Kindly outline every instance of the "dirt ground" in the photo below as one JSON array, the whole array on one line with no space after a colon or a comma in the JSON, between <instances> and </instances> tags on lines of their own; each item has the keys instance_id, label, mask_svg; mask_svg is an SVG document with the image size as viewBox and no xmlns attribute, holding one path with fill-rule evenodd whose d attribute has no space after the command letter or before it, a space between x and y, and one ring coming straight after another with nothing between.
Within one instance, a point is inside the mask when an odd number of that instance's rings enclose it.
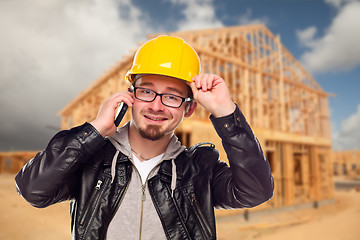
<instances>
[{"instance_id":1,"label":"dirt ground","mask_svg":"<svg viewBox=\"0 0 360 240\"><path fill-rule=\"evenodd\" d=\"M245 221L243 216L221 217L217 221L218 240L246 239L267 240L301 240L356 240L360 239L360 191L350 190L335 191L334 202L321 205L317 208L310 207L288 211L280 211L269 213L250 215L249 221ZM6 174L0 174L0 219L0 239L13 240L26 239L31 240L50 239L57 240L71 239L70 229L69 206L68 202L61 203L44 209L38 209L31 206L18 195L17 195L14 183L14 175Z\"/></svg>"}]
</instances>

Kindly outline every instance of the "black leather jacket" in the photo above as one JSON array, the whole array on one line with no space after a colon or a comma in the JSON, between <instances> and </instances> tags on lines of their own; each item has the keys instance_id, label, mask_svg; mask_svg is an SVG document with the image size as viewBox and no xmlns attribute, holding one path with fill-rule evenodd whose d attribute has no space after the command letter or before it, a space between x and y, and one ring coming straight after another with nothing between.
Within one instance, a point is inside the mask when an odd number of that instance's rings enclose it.
<instances>
[{"instance_id":1,"label":"black leather jacket","mask_svg":"<svg viewBox=\"0 0 360 240\"><path fill-rule=\"evenodd\" d=\"M229 208L236 208L253 207L271 198L273 194L273 180L268 162L265 158L257 141L238 107L233 114L220 118L210 117L217 132L221 138L231 167L220 161L218 152L213 145L207 146L196 146L186 149L176 158L177 180L173 198L170 191L171 173L171 161L163 161L157 175L147 181L151 197L168 239L216 239L216 232L214 212L214 207ZM36 155L34 159L28 162L16 176L17 191L31 204L36 207L45 207L60 201L71 200L71 222L74 239L105 239L108 226L120 204L125 193L132 173L132 164L126 156L120 153L117 160L115 180L112 184L110 171L111 161L115 153L115 149L109 141L102 138L90 123L68 130L59 132L50 142L46 149Z\"/></svg>"}]
</instances>

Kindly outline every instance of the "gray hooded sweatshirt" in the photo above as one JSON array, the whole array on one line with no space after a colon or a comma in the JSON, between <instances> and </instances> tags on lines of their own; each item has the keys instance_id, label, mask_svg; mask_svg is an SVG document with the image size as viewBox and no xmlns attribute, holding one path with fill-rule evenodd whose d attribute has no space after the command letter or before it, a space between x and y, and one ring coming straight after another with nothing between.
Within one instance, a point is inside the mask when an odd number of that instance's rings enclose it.
<instances>
[{"instance_id":1,"label":"gray hooded sweatshirt","mask_svg":"<svg viewBox=\"0 0 360 240\"><path fill-rule=\"evenodd\" d=\"M123 198L114 217L110 223L107 233L107 240L123 239L136 240L151 240L156 239L158 240L167 239L164 232L162 225L151 198L148 188L147 183L143 185L138 171L133 164L132 176L124 197ZM115 146L116 152L113 159L111 172L113 181L115 175L116 160L120 151L129 158L132 163L133 161L133 157L128 139L129 123L128 123L123 127L119 128L115 134L109 138L110 142ZM174 134L171 139L161 160L151 171L147 179L149 179L158 173L161 161L172 161L172 177L171 188L173 192L176 185L176 167L174 159L185 149Z\"/></svg>"}]
</instances>

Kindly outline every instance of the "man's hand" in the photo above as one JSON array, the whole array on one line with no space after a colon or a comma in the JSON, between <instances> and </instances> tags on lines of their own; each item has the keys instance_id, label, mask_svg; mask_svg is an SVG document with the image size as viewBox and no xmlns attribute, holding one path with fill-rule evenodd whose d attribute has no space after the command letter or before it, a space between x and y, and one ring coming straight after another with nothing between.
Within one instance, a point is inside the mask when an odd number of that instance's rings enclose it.
<instances>
[{"instance_id":1,"label":"man's hand","mask_svg":"<svg viewBox=\"0 0 360 240\"><path fill-rule=\"evenodd\" d=\"M96 118L96 119L89 123L91 124L96 128L103 137L109 136L113 135L116 131L116 127L114 123L116 111L116 109L121 102L122 102L126 103L130 108L131 106L132 108L134 99L133 98L133 93L129 92L118 92L109 97L106 101L101 104L98 114Z\"/></svg>"},{"instance_id":2,"label":"man's hand","mask_svg":"<svg viewBox=\"0 0 360 240\"><path fill-rule=\"evenodd\" d=\"M224 80L220 77L214 74L201 74L196 76L192 79L193 81L190 85L193 92L194 100L203 106L207 110L212 113L214 117L220 117L228 115L234 112L236 107L234 103L231 99L229 91Z\"/></svg>"}]
</instances>

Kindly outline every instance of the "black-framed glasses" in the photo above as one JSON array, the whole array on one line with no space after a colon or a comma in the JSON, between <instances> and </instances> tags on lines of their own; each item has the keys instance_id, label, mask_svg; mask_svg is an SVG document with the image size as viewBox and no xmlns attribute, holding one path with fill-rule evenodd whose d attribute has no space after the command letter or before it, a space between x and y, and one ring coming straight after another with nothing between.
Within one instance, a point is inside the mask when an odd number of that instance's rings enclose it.
<instances>
[{"instance_id":1,"label":"black-framed glasses","mask_svg":"<svg viewBox=\"0 0 360 240\"><path fill-rule=\"evenodd\" d=\"M159 94L162 104L168 107L177 108L181 107L181 105L185 102L189 102L193 100L189 97L185 98L172 94L164 93L160 94L150 89L139 87L134 87L133 84L130 88L130 90L134 92L134 95L136 99L147 102L153 102Z\"/></svg>"}]
</instances>

